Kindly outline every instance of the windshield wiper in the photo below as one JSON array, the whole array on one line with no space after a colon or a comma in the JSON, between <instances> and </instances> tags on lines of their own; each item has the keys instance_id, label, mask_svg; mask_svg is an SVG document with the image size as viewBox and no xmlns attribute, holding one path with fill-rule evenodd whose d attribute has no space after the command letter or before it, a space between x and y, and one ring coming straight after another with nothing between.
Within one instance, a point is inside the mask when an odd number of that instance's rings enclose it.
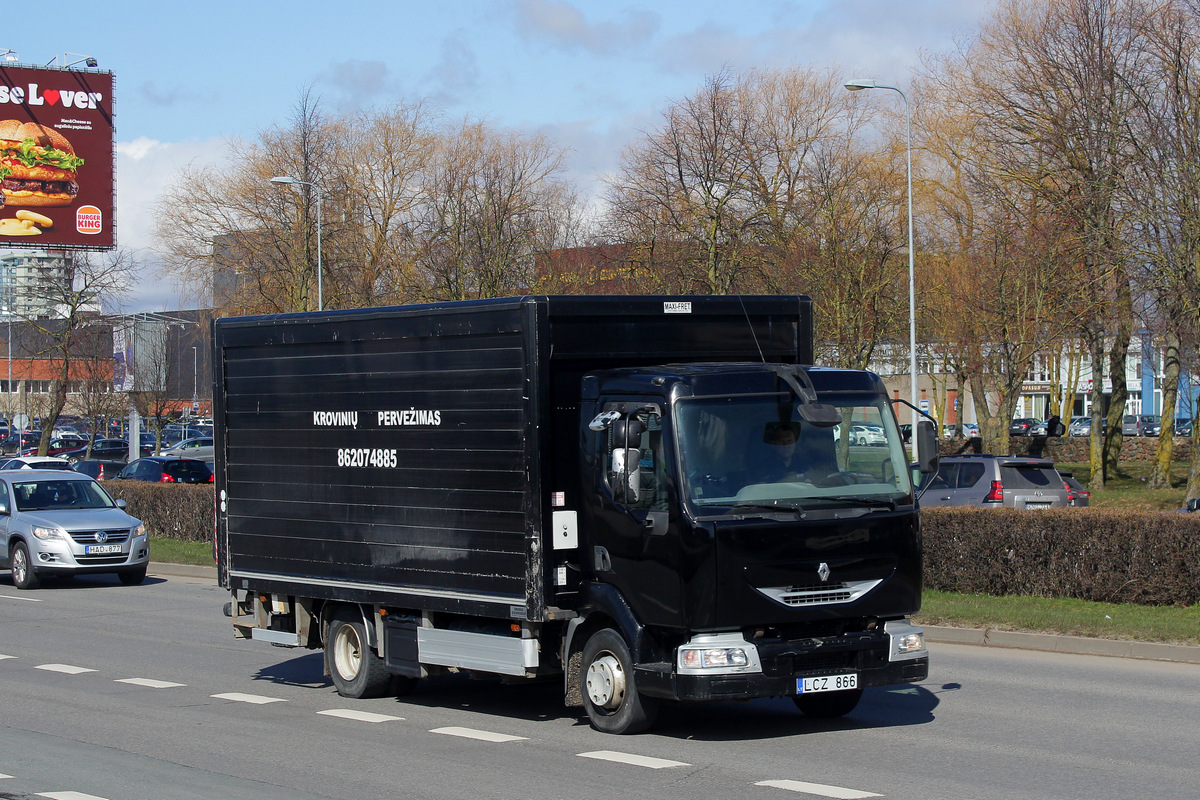
<instances>
[{"instance_id":1,"label":"windshield wiper","mask_svg":"<svg viewBox=\"0 0 1200 800\"><path fill-rule=\"evenodd\" d=\"M796 514L802 518L805 512L805 507L791 503L748 501L737 501L728 504L730 508L745 508L783 512L791 512Z\"/></svg>"},{"instance_id":2,"label":"windshield wiper","mask_svg":"<svg viewBox=\"0 0 1200 800\"><path fill-rule=\"evenodd\" d=\"M817 495L809 498L811 500L832 501L865 506L873 508L885 508L891 510L896 510L897 506L897 502L890 500L883 500L860 496Z\"/></svg>"}]
</instances>

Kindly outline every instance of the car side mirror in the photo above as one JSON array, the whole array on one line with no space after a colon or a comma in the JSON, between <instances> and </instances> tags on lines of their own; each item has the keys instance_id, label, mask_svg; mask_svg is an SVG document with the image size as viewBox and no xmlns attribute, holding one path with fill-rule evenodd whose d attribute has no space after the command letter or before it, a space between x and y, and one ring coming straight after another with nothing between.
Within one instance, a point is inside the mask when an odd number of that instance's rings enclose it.
<instances>
[{"instance_id":1,"label":"car side mirror","mask_svg":"<svg viewBox=\"0 0 1200 800\"><path fill-rule=\"evenodd\" d=\"M127 506L126 500L122 499L116 499L115 502L117 508L124 510Z\"/></svg>"}]
</instances>

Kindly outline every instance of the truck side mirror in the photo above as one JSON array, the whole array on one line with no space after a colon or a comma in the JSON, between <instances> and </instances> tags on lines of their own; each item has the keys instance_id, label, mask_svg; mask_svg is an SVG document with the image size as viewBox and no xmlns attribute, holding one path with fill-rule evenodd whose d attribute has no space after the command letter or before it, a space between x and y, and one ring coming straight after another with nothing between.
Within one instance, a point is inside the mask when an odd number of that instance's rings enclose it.
<instances>
[{"instance_id":1,"label":"truck side mirror","mask_svg":"<svg viewBox=\"0 0 1200 800\"><path fill-rule=\"evenodd\" d=\"M933 422L927 419L918 420L915 440L916 446L916 455L919 467L919 471L923 474L933 473L937 471L938 457L939 453L938 448L939 444L936 427Z\"/></svg>"}]
</instances>

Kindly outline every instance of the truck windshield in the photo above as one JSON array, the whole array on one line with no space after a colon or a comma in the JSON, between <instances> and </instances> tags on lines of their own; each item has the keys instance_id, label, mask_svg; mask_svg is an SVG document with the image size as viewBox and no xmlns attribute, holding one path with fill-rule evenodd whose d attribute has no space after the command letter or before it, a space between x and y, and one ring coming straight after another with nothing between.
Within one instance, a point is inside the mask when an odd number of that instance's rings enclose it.
<instances>
[{"instance_id":1,"label":"truck windshield","mask_svg":"<svg viewBox=\"0 0 1200 800\"><path fill-rule=\"evenodd\" d=\"M686 496L693 507L778 505L807 507L854 499L864 502L901 503L912 494L906 453L891 409L884 398L872 395L823 395L820 401L837 407L843 422L835 427L819 427L798 417L795 398L785 400L777 395L682 399L676 405L676 424Z\"/></svg>"}]
</instances>

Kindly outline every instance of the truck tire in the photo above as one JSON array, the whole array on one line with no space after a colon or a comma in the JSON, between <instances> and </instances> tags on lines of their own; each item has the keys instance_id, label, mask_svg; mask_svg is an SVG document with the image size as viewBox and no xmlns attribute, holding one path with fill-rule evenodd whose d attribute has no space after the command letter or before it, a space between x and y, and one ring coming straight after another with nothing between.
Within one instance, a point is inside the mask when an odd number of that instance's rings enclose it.
<instances>
[{"instance_id":1,"label":"truck tire","mask_svg":"<svg viewBox=\"0 0 1200 800\"><path fill-rule=\"evenodd\" d=\"M392 675L385 669L383 661L369 645L364 623L355 609L343 609L336 612L331 622L325 646L326 659L334 685L339 695L354 698L367 698L383 696L391 684Z\"/></svg>"},{"instance_id":2,"label":"truck tire","mask_svg":"<svg viewBox=\"0 0 1200 800\"><path fill-rule=\"evenodd\" d=\"M655 699L638 694L632 659L628 647L620 634L607 628L598 631L589 638L583 646L579 680L583 703L592 726L600 732L616 734L630 734L644 731L652 725L657 715L659 704Z\"/></svg>"},{"instance_id":3,"label":"truck tire","mask_svg":"<svg viewBox=\"0 0 1200 800\"><path fill-rule=\"evenodd\" d=\"M814 694L798 695L793 698L796 706L807 716L819 718L834 718L843 716L853 711L861 699L863 694L862 688L842 691L826 692Z\"/></svg>"},{"instance_id":4,"label":"truck tire","mask_svg":"<svg viewBox=\"0 0 1200 800\"><path fill-rule=\"evenodd\" d=\"M41 582L33 567L27 545L23 542L19 541L14 544L10 553L10 567L13 583L16 588L24 590L32 590L40 587Z\"/></svg>"}]
</instances>

